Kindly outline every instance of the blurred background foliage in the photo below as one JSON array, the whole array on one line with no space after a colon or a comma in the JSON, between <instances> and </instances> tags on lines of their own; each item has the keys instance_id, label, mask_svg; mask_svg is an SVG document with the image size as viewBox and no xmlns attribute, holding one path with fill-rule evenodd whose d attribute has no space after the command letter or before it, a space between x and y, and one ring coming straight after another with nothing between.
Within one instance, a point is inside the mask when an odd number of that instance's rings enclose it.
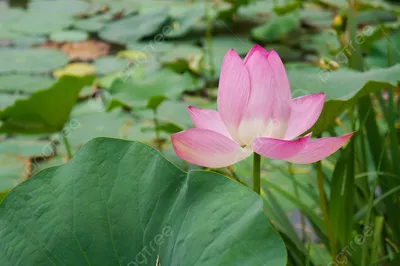
<instances>
[{"instance_id":1,"label":"blurred background foliage","mask_svg":"<svg viewBox=\"0 0 400 266\"><path fill-rule=\"evenodd\" d=\"M368 0L317 0L313 1L287 0L185 0L112 0L52 0L0 1L0 198L16 185L44 168L64 164L86 141L99 136L142 141L156 147L170 160L185 170L198 168L182 161L174 155L169 138L170 134L192 126L186 109L188 105L216 108L217 85L222 58L230 47L243 56L256 43L277 51L285 63L294 97L324 91L327 97L323 113L312 131L315 136L334 136L353 131L357 133L345 149L315 165L301 166L263 159L262 186L266 214L282 237L288 249L288 265L399 265L400 225L399 221L400 177L399 124L400 36L400 1ZM248 185L251 181L251 158L226 169L215 169L235 180Z\"/></svg>"}]
</instances>

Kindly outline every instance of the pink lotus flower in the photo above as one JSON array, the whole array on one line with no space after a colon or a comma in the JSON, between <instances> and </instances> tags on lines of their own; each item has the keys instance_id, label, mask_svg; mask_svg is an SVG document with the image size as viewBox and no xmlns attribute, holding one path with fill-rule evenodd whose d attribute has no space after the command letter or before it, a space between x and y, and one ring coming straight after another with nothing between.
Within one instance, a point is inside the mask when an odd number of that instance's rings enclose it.
<instances>
[{"instance_id":1,"label":"pink lotus flower","mask_svg":"<svg viewBox=\"0 0 400 266\"><path fill-rule=\"evenodd\" d=\"M312 94L292 99L289 82L283 63L275 51L267 51L256 44L249 52L244 60L232 49L228 51L223 60L218 91L218 111L196 108L189 105L189 114L196 128L192 128L171 135L172 144L177 155L182 159L191 163L212 168L218 168L231 165L249 156L254 152L271 159L284 160L299 164L308 164L321 160L335 152L347 142L353 133L338 137L330 137L311 140L311 134L301 137L297 137L312 127L319 117L323 107L325 97L325 93Z\"/></svg>"}]
</instances>

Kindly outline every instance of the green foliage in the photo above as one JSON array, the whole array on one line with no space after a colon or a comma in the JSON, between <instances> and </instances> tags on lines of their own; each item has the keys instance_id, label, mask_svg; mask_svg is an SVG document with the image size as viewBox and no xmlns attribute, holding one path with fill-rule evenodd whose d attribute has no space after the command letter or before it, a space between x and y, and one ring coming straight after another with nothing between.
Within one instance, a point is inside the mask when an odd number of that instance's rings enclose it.
<instances>
[{"instance_id":1,"label":"green foliage","mask_svg":"<svg viewBox=\"0 0 400 266\"><path fill-rule=\"evenodd\" d=\"M125 18L121 20L109 23L100 33L100 37L108 41L117 43L124 44L132 42L136 42L144 37L149 36L157 32L160 28L166 21L168 17L167 9L160 9L162 10L153 11L146 14Z\"/></svg>"},{"instance_id":2,"label":"green foliage","mask_svg":"<svg viewBox=\"0 0 400 266\"><path fill-rule=\"evenodd\" d=\"M38 91L28 98L16 101L14 105L8 107L0 113L0 119L3 122L0 127L0 132L5 133L19 133L28 134L51 133L62 130L65 123L68 119L70 111L77 101L78 95L81 89L92 82L92 78L81 78L69 76L65 76L58 81L54 86L46 90Z\"/></svg>"},{"instance_id":3,"label":"green foliage","mask_svg":"<svg viewBox=\"0 0 400 266\"><path fill-rule=\"evenodd\" d=\"M32 93L39 89L44 89L50 87L55 81L51 78L47 76L43 75L39 75L33 76L35 75L19 74L7 74L5 75L0 75L0 92L12 92L14 93L19 92L28 93Z\"/></svg>"},{"instance_id":4,"label":"green foliage","mask_svg":"<svg viewBox=\"0 0 400 266\"><path fill-rule=\"evenodd\" d=\"M55 69L64 65L68 62L67 56L63 53L57 50L33 49L24 49L4 48L0 48L0 62L7 62L7 64L0 64L0 74L13 72L30 73L47 73Z\"/></svg>"},{"instance_id":5,"label":"green foliage","mask_svg":"<svg viewBox=\"0 0 400 266\"><path fill-rule=\"evenodd\" d=\"M164 96L168 98L177 99L184 90L193 87L193 80L189 73L182 74L178 74L166 68L151 75L147 75L142 79L134 78L131 76L123 76L115 81L109 90L113 98L128 106L134 106L138 107L143 106L147 106L152 97Z\"/></svg>"},{"instance_id":6,"label":"green foliage","mask_svg":"<svg viewBox=\"0 0 400 266\"><path fill-rule=\"evenodd\" d=\"M392 0L358 0L351 6L347 0L298 1L294 0L187 1L167 0L29 0L25 8L0 7L0 200L11 191L0 207L0 265L39 265L56 264L74 265L87 264L98 265L127 264L142 255L142 251L170 221L173 234L141 265L286 265L286 255L280 239L286 244L288 266L347 265L357 266L378 265L397 265L400 230L398 223L400 188L399 110L400 34L399 6ZM322 92L326 93L326 101L320 118L311 130L314 136L329 137L355 131L352 141L341 150L314 166L289 165L284 162L263 160L261 172L261 199L236 182L252 188L252 157L225 169L217 170L237 183L214 173L201 171L182 172L169 162L185 170L202 169L178 158L171 145L170 134L194 127L186 108L190 105L217 110L217 89L222 60L227 50L233 47L243 58L255 43L276 51L286 66L293 97ZM60 77L63 71L79 75L86 69L98 77ZM92 138L105 137L139 141L158 148L165 158L144 144L118 140ZM281 235L278 239L268 220ZM69 151L76 155L65 165L69 159Z\"/></svg>"},{"instance_id":7,"label":"green foliage","mask_svg":"<svg viewBox=\"0 0 400 266\"><path fill-rule=\"evenodd\" d=\"M0 247L0 259L10 265L18 264L19 260L28 261L33 265L48 263L61 263L67 265L80 265L88 263L95 265L103 265L142 263L149 265L155 264L157 257L164 265L243 265L244 261L252 266L264 261L278 266L286 265L284 244L270 225L262 210L262 200L255 194L241 185L215 173L203 171L192 171L186 173L174 166L153 149L141 143L101 138L90 141L78 152L68 164L43 171L12 190L1 203L0 216L1 231L0 236L3 241L17 241L13 248L16 252L5 252L5 245ZM43 232L38 235L31 232Z\"/></svg>"},{"instance_id":8,"label":"green foliage","mask_svg":"<svg viewBox=\"0 0 400 266\"><path fill-rule=\"evenodd\" d=\"M83 41L87 39L88 38L88 34L85 32L80 31L76 30L64 30L66 31L61 31L52 33L50 36L50 40L57 42L74 42Z\"/></svg>"},{"instance_id":9,"label":"green foliage","mask_svg":"<svg viewBox=\"0 0 400 266\"><path fill-rule=\"evenodd\" d=\"M290 71L288 73L291 84L292 93L296 96L320 92L326 92L326 100L324 108L318 121L311 130L315 134L319 134L325 131L335 122L335 118L352 106L363 96L379 91L385 88L389 88L397 85L399 78L398 74L400 70L400 64L389 68L371 70L365 73L361 73L346 69L341 69L332 72L309 68Z\"/></svg>"}]
</instances>

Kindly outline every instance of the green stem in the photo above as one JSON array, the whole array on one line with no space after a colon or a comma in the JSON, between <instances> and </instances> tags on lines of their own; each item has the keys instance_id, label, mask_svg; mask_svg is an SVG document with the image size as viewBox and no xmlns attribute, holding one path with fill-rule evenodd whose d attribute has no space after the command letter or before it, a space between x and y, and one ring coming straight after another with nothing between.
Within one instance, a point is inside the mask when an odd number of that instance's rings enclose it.
<instances>
[{"instance_id":1,"label":"green stem","mask_svg":"<svg viewBox=\"0 0 400 266\"><path fill-rule=\"evenodd\" d=\"M261 167L261 157L259 154L255 153L253 153L253 191L260 195L260 189L261 183L260 179Z\"/></svg>"},{"instance_id":2,"label":"green stem","mask_svg":"<svg viewBox=\"0 0 400 266\"><path fill-rule=\"evenodd\" d=\"M157 149L160 151L162 150L160 139L159 124L157 117L157 110L155 107L153 110L153 119L154 125L155 139L156 137L155 141Z\"/></svg>"},{"instance_id":3,"label":"green stem","mask_svg":"<svg viewBox=\"0 0 400 266\"><path fill-rule=\"evenodd\" d=\"M371 221L374 200L375 192L378 186L378 184L379 176L377 175L374 181L370 195L368 202L368 210L365 216L365 225L368 226L370 225ZM368 249L368 245L363 245L361 253L362 254L361 259L361 266L363 266L367 265ZM389 133L384 142L384 144L382 152L380 155L380 159L379 160L377 169L377 173L379 173L381 166L382 161L384 152L388 143L390 132Z\"/></svg>"},{"instance_id":4,"label":"green stem","mask_svg":"<svg viewBox=\"0 0 400 266\"><path fill-rule=\"evenodd\" d=\"M333 232L332 225L329 219L327 202L324 187L323 181L322 164L319 160L316 164L317 171L318 187L319 192L320 206L323 216L324 221L330 244L331 250L331 254L333 259L336 259L337 252Z\"/></svg>"},{"instance_id":5,"label":"green stem","mask_svg":"<svg viewBox=\"0 0 400 266\"><path fill-rule=\"evenodd\" d=\"M68 139L66 135L62 132L60 134L62 135L64 144L67 152L68 158L71 159L72 157L72 152L70 144Z\"/></svg>"},{"instance_id":6,"label":"green stem","mask_svg":"<svg viewBox=\"0 0 400 266\"><path fill-rule=\"evenodd\" d=\"M292 165L292 163L288 162L288 169L290 177L292 180L292 184L294 189L295 197L299 200L300 200L300 196L297 182L294 176L294 171ZM302 234L302 241L305 241L306 239L306 232L305 219L302 212L300 211L301 226Z\"/></svg>"}]
</instances>

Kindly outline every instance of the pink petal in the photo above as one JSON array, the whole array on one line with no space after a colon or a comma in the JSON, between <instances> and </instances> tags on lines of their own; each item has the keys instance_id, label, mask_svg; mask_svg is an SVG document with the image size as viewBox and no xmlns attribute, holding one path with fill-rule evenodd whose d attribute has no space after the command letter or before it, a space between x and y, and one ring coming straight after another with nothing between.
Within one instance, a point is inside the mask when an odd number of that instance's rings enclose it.
<instances>
[{"instance_id":1,"label":"pink petal","mask_svg":"<svg viewBox=\"0 0 400 266\"><path fill-rule=\"evenodd\" d=\"M293 163L300 164L307 164L316 162L321 160L327 157L335 152L341 148L350 138L355 132L339 137L332 137L322 138L310 141L307 144L301 152L290 158L285 160Z\"/></svg>"},{"instance_id":2,"label":"pink petal","mask_svg":"<svg viewBox=\"0 0 400 266\"><path fill-rule=\"evenodd\" d=\"M250 75L251 89L250 97L243 117L239 132L239 137L243 143L247 143L256 137L261 136L267 125L272 123L281 125L285 129L277 131L285 132L290 114L291 96L290 88L285 69L278 55L275 51L267 51L259 45L255 45L249 52L244 61ZM274 136L272 137L283 138L284 136Z\"/></svg>"},{"instance_id":3,"label":"pink petal","mask_svg":"<svg viewBox=\"0 0 400 266\"><path fill-rule=\"evenodd\" d=\"M318 119L321 113L324 104L325 96L324 92L317 94L312 94L300 97L293 99L292 104L292 108L287 131L284 139L292 139L300 135L305 132L313 126Z\"/></svg>"},{"instance_id":4,"label":"pink petal","mask_svg":"<svg viewBox=\"0 0 400 266\"><path fill-rule=\"evenodd\" d=\"M271 115L275 118L288 118L290 114L291 95L290 86L284 66L278 54L273 49L269 52L259 45L255 45L249 52L244 61L249 73L251 81L251 93L248 105L246 111L251 111L259 116L267 114ZM271 113L263 112L260 108L263 108ZM256 106L252 106L251 104L256 104Z\"/></svg>"},{"instance_id":5,"label":"pink petal","mask_svg":"<svg viewBox=\"0 0 400 266\"><path fill-rule=\"evenodd\" d=\"M251 154L251 150L246 151L239 145L237 143L221 134L210 130L204 129L193 128L178 133L172 134L171 137L173 147L177 155L182 159L191 163L211 168L217 168L229 166L245 158Z\"/></svg>"},{"instance_id":6,"label":"pink petal","mask_svg":"<svg viewBox=\"0 0 400 266\"><path fill-rule=\"evenodd\" d=\"M250 95L250 78L247 69L238 54L232 49L226 53L223 61L221 71L219 82L217 103L218 105L218 111L228 130L233 138L238 141L237 135L237 131Z\"/></svg>"},{"instance_id":7,"label":"pink petal","mask_svg":"<svg viewBox=\"0 0 400 266\"><path fill-rule=\"evenodd\" d=\"M196 128L204 129L208 129L214 131L223 135L229 138L231 138L229 133L225 125L218 112L214 110L197 108L192 106L188 106L188 111L192 121Z\"/></svg>"},{"instance_id":8,"label":"pink petal","mask_svg":"<svg viewBox=\"0 0 400 266\"><path fill-rule=\"evenodd\" d=\"M283 160L294 156L298 153L302 151L307 144L311 136L311 133L305 136L295 140L287 140L264 137L253 139L253 145L252 145L254 152L266 157L277 160Z\"/></svg>"}]
</instances>

